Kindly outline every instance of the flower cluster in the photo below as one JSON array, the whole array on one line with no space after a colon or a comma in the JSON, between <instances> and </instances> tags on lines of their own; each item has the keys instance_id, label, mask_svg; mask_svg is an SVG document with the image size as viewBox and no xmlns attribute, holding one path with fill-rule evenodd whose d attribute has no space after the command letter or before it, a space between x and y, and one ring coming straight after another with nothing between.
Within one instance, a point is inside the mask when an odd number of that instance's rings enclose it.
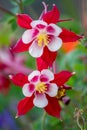
<instances>
[{"instance_id":1,"label":"flower cluster","mask_svg":"<svg viewBox=\"0 0 87 130\"><path fill-rule=\"evenodd\" d=\"M28 75L23 74L25 73L18 73L14 75L9 76L12 82L16 85L21 87L22 89L23 95L26 97L18 103L18 106L17 117L25 114L35 106L41 108L43 108L49 115L54 116L58 118L60 118L61 107L60 102L61 101L65 103L66 105L69 101L69 99L66 95L66 91L72 87L70 87L65 85L65 84L74 73L64 70L60 72L55 74L56 73L52 72L50 68L52 67L55 60L57 56L57 51L62 47L63 43L69 43L68 45L66 44L66 48L71 43L75 42L81 38L83 37L79 35L78 35L71 31L60 27L55 23L67 21L65 20L61 20L59 11L56 6L54 4L52 10L48 11L47 12L47 7L44 2L43 4L45 8L42 13L38 20L33 20L29 15L23 14L17 14L17 24L21 27L26 29L22 36L12 48L12 51L16 53L27 51L29 51L29 53L32 57L36 58L37 68L38 69L33 71Z\"/></svg>"}]
</instances>

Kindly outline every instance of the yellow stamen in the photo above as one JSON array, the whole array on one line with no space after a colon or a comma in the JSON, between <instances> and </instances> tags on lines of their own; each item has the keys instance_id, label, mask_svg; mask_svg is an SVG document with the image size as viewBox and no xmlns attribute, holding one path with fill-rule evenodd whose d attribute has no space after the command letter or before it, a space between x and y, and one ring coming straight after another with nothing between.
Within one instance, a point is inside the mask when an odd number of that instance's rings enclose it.
<instances>
[{"instance_id":1,"label":"yellow stamen","mask_svg":"<svg viewBox=\"0 0 87 130\"><path fill-rule=\"evenodd\" d=\"M47 46L49 42L49 38L48 40L49 36L44 32L40 33L42 34L39 34L37 38L38 46L42 47L42 45L43 45Z\"/></svg>"},{"instance_id":2,"label":"yellow stamen","mask_svg":"<svg viewBox=\"0 0 87 130\"><path fill-rule=\"evenodd\" d=\"M64 95L65 97L66 90L64 88L60 88L58 91L58 93L56 97L59 99L63 97Z\"/></svg>"},{"instance_id":3,"label":"yellow stamen","mask_svg":"<svg viewBox=\"0 0 87 130\"><path fill-rule=\"evenodd\" d=\"M40 93L45 93L45 92L47 89L47 87L44 82L39 82L36 86L35 88L37 92L38 91Z\"/></svg>"}]
</instances>

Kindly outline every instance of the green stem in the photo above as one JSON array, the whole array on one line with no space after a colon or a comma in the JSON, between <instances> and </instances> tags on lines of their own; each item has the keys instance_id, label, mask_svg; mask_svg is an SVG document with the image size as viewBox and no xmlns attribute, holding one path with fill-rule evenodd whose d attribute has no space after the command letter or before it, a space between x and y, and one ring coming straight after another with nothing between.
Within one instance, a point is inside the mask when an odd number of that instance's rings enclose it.
<instances>
[{"instance_id":1,"label":"green stem","mask_svg":"<svg viewBox=\"0 0 87 130\"><path fill-rule=\"evenodd\" d=\"M45 130L45 123L46 115L47 115L45 111L44 111L42 119L42 130Z\"/></svg>"},{"instance_id":2,"label":"green stem","mask_svg":"<svg viewBox=\"0 0 87 130\"><path fill-rule=\"evenodd\" d=\"M22 14L23 10L23 5L22 0L20 0L19 5L20 11Z\"/></svg>"},{"instance_id":3,"label":"green stem","mask_svg":"<svg viewBox=\"0 0 87 130\"><path fill-rule=\"evenodd\" d=\"M77 124L80 129L81 130L86 130L85 127L85 122L83 117L81 117L83 121L83 127L79 122L79 116L77 119Z\"/></svg>"},{"instance_id":4,"label":"green stem","mask_svg":"<svg viewBox=\"0 0 87 130\"><path fill-rule=\"evenodd\" d=\"M23 5L22 0L16 1L18 0L13 0L18 6L21 14L23 11Z\"/></svg>"},{"instance_id":5,"label":"green stem","mask_svg":"<svg viewBox=\"0 0 87 130\"><path fill-rule=\"evenodd\" d=\"M14 13L7 9L6 9L0 5L0 10L10 15L15 16L16 16Z\"/></svg>"}]
</instances>

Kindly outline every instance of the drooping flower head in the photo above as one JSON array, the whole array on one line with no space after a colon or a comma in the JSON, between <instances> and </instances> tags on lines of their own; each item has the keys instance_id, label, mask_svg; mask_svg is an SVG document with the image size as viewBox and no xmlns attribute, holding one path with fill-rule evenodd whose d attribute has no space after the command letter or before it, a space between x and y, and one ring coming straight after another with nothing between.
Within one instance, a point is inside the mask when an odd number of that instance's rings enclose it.
<instances>
[{"instance_id":1,"label":"drooping flower head","mask_svg":"<svg viewBox=\"0 0 87 130\"><path fill-rule=\"evenodd\" d=\"M52 116L54 116L58 118L60 118L60 114L61 108L59 102L60 99L65 96L65 93L66 87L64 87L65 82L74 74L72 73L67 71L63 71L57 74L53 74L50 70L45 69L41 71L36 70L31 73L31 74L27 76L23 74L10 75L10 79L11 79L13 83L21 87L22 87L22 91L25 97L25 98L20 101L18 105L18 109L17 116L20 116L25 114L34 106L41 108L44 108L46 112ZM60 91L61 89L61 93Z\"/></svg>"}]
</instances>

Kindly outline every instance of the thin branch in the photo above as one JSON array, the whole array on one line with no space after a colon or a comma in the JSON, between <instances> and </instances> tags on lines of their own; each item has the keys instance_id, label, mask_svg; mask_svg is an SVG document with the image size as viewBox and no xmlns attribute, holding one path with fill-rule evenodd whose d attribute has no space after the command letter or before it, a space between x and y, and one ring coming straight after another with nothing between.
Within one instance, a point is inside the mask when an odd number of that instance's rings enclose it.
<instances>
[{"instance_id":1,"label":"thin branch","mask_svg":"<svg viewBox=\"0 0 87 130\"><path fill-rule=\"evenodd\" d=\"M0 10L10 15L15 16L16 16L14 13L9 10L5 8L0 5Z\"/></svg>"}]
</instances>

